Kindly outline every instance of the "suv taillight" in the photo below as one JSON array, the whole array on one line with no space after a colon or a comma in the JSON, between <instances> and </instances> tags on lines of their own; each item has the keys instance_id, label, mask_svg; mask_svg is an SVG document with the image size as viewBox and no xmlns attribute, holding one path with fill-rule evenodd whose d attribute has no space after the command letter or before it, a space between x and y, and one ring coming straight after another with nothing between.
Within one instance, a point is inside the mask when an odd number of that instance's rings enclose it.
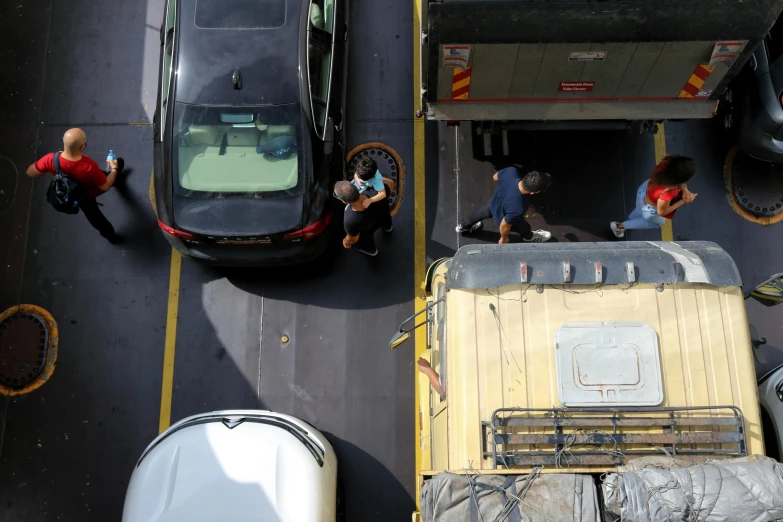
<instances>
[{"instance_id":1,"label":"suv taillight","mask_svg":"<svg viewBox=\"0 0 783 522\"><path fill-rule=\"evenodd\" d=\"M318 221L302 229L288 233L283 236L284 239L300 239L309 240L323 233L327 229L332 217L332 213L330 212Z\"/></svg>"},{"instance_id":2,"label":"suv taillight","mask_svg":"<svg viewBox=\"0 0 783 522\"><path fill-rule=\"evenodd\" d=\"M183 238L194 238L195 236L188 232L176 229L166 224L159 220L158 219L158 224L161 229L166 233L173 236Z\"/></svg>"}]
</instances>

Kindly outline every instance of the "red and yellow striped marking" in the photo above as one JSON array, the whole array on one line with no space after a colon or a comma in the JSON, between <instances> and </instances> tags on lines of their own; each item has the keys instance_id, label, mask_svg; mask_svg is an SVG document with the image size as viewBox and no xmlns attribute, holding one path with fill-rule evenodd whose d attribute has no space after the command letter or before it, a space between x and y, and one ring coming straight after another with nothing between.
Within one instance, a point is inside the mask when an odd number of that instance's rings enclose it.
<instances>
[{"instance_id":1,"label":"red and yellow striped marking","mask_svg":"<svg viewBox=\"0 0 783 522\"><path fill-rule=\"evenodd\" d=\"M469 99L470 80L472 68L470 67L463 71L455 68L453 71L452 90L452 99Z\"/></svg>"},{"instance_id":2,"label":"red and yellow striped marking","mask_svg":"<svg viewBox=\"0 0 783 522\"><path fill-rule=\"evenodd\" d=\"M679 98L684 98L705 97L699 95L700 90L715 67L709 69L707 65L701 64L696 67L696 68L683 88L678 97Z\"/></svg>"}]
</instances>

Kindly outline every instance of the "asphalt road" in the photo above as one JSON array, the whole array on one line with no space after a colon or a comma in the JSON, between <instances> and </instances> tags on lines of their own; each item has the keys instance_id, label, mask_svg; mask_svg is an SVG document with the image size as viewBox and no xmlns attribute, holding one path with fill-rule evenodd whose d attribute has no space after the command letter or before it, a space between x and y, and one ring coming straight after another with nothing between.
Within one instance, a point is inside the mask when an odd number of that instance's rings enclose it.
<instances>
[{"instance_id":1,"label":"asphalt road","mask_svg":"<svg viewBox=\"0 0 783 522\"><path fill-rule=\"evenodd\" d=\"M0 271L2 309L20 302L41 305L52 313L60 327L60 360L52 380L34 394L0 401L4 421L0 449L0 520L9 522L63 520L119 520L126 486L137 457L158 432L171 254L149 207L147 191L152 164L152 114L155 101L162 0L32 1L0 4L0 70L11 72L0 85L0 244L7 245ZM386 344L395 328L413 309L413 177L413 173L412 16L411 3L370 0L351 3L349 104L347 112L348 148L377 140L397 150L408 169L406 200L395 219L395 231L379 243L380 255L374 260L336 246L316 264L282 269L224 270L182 261L171 413L171 422L195 413L222 408L267 408L301 417L325 432L337 451L346 494L348 520L408 520L414 505L414 366L412 342L390 352ZM651 136L605 133L512 136L513 159L551 170L558 183L537 209L537 226L551 227L560 241L609 240L607 223L630 210L634 190L655 164ZM693 184L700 203L677 214L674 238L715 240L733 255L748 286L778 271L781 226L764 228L741 219L726 204L721 173L723 156L704 122L665 125L668 151L696 156L701 168ZM44 203L45 180L29 181L22 172L36 157L58 148L64 129L80 125L88 134L88 153L99 159L111 147L125 157L129 168L125 186L102 197L104 212L128 241L119 248L104 242L81 218L57 214ZM468 241L453 232L459 216L484 200L493 188L487 176L503 164L474 159L465 130L427 124L427 253L430 260L449 255ZM783 360L783 328L779 310L748 303L749 319L768 340L769 365ZM493 241L490 230L473 241ZM650 232L633 238L660 239Z\"/></svg>"}]
</instances>

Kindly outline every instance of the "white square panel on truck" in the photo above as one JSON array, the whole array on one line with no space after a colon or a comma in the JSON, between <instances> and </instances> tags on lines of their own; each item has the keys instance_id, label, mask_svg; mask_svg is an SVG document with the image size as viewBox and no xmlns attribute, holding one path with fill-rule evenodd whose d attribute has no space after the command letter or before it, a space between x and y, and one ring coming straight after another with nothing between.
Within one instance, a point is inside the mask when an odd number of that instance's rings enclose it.
<instances>
[{"instance_id":1,"label":"white square panel on truck","mask_svg":"<svg viewBox=\"0 0 783 522\"><path fill-rule=\"evenodd\" d=\"M559 400L565 407L590 406L658 406L663 400L663 387L657 334L651 327L641 322L575 322L562 325L555 334L555 346Z\"/></svg>"}]
</instances>

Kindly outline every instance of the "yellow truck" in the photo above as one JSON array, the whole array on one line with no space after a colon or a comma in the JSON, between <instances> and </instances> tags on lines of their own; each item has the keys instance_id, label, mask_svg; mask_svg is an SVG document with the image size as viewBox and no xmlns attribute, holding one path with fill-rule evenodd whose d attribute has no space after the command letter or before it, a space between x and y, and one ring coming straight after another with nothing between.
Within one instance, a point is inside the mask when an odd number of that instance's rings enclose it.
<instances>
[{"instance_id":1,"label":"yellow truck","mask_svg":"<svg viewBox=\"0 0 783 522\"><path fill-rule=\"evenodd\" d=\"M710 242L625 242L522 245L472 245L461 248L454 257L433 263L427 275L427 319L407 329L408 320L390 342L393 349L408 338L415 327L426 325L427 345L419 362L418 410L420 431L417 492L420 509L413 518L424 522L468 520L679 520L660 513L680 509L695 520L733 520L766 520L773 511L783 517L783 468L775 461L765 458L752 346L739 273L729 254ZM731 490L730 477L749 477L739 491ZM733 518L737 509L749 517ZM714 514L699 518L708 508Z\"/></svg>"}]
</instances>

